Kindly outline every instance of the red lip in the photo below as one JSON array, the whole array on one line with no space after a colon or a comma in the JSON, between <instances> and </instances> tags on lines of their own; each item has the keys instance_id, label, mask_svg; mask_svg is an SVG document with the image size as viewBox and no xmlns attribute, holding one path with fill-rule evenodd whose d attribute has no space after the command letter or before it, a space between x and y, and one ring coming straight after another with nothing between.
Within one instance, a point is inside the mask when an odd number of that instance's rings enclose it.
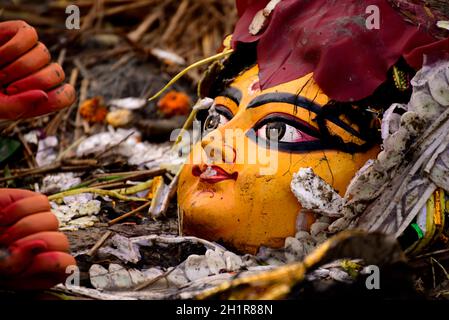
<instances>
[{"instance_id":1,"label":"red lip","mask_svg":"<svg viewBox=\"0 0 449 320\"><path fill-rule=\"evenodd\" d=\"M206 173L208 166L204 164L201 168L199 165L195 165L192 169L192 174L196 177L200 177L200 181L206 183L213 184L226 180L237 180L238 174L237 172L229 173L220 167L215 165L210 166L210 167L214 172L215 170L215 174L211 175L212 174L206 174Z\"/></svg>"}]
</instances>

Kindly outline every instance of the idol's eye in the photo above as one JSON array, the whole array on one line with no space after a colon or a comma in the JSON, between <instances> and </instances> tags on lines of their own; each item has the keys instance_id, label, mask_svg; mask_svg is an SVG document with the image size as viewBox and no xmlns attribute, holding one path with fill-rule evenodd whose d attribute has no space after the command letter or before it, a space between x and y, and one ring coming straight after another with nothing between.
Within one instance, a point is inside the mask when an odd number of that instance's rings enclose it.
<instances>
[{"instance_id":1,"label":"idol's eye","mask_svg":"<svg viewBox=\"0 0 449 320\"><path fill-rule=\"evenodd\" d=\"M295 142L295 140L301 139L301 132L297 129L291 126L281 122L271 122L261 127L257 132L258 137L267 140L271 141L286 142Z\"/></svg>"},{"instance_id":2,"label":"idol's eye","mask_svg":"<svg viewBox=\"0 0 449 320\"><path fill-rule=\"evenodd\" d=\"M318 131L314 128L306 123L288 115L272 114L261 121L256 127L256 133L257 137L268 141L274 141L284 143L296 143L312 141L318 141Z\"/></svg>"},{"instance_id":3,"label":"idol's eye","mask_svg":"<svg viewBox=\"0 0 449 320\"><path fill-rule=\"evenodd\" d=\"M205 120L204 121L204 131L212 131L227 123L232 117L232 114L226 107L218 105L214 105L209 111L207 116Z\"/></svg>"},{"instance_id":4,"label":"idol's eye","mask_svg":"<svg viewBox=\"0 0 449 320\"><path fill-rule=\"evenodd\" d=\"M216 113L217 114L209 114L205 121L204 128L205 131L211 131L216 129L222 125L223 125L229 121L226 117L220 114Z\"/></svg>"}]
</instances>

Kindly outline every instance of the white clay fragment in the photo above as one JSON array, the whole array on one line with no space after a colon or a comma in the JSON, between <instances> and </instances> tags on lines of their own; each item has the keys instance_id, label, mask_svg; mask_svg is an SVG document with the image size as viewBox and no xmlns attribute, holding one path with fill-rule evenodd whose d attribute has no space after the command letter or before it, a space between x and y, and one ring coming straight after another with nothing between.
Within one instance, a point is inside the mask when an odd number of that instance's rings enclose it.
<instances>
[{"instance_id":1,"label":"white clay fragment","mask_svg":"<svg viewBox=\"0 0 449 320\"><path fill-rule=\"evenodd\" d=\"M303 208L315 212L332 217L337 217L342 216L340 212L343 205L343 200L333 188L318 176L316 176L311 168L301 168L298 172L294 174L291 184L291 189Z\"/></svg>"}]
</instances>

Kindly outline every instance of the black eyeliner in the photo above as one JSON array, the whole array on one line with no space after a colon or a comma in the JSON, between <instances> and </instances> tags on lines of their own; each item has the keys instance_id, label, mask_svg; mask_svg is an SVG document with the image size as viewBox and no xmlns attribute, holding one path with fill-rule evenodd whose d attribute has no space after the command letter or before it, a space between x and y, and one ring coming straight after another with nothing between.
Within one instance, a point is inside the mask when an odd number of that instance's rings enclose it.
<instances>
[{"instance_id":1,"label":"black eyeliner","mask_svg":"<svg viewBox=\"0 0 449 320\"><path fill-rule=\"evenodd\" d=\"M300 120L293 117L289 115L280 113L274 113L276 114L271 114L265 117L261 120L254 126L254 130L259 130L260 128L268 123L276 121L284 122L314 138L320 139L320 134L318 130L312 127L305 124Z\"/></svg>"},{"instance_id":2,"label":"black eyeliner","mask_svg":"<svg viewBox=\"0 0 449 320\"><path fill-rule=\"evenodd\" d=\"M231 120L234 116L234 114L226 107L222 105L216 105L215 108L216 112L224 116L229 120Z\"/></svg>"},{"instance_id":3,"label":"black eyeliner","mask_svg":"<svg viewBox=\"0 0 449 320\"><path fill-rule=\"evenodd\" d=\"M318 117L321 113L322 107L314 102L304 97L288 93L283 93L275 92L261 95L255 98L248 104L247 109L256 108L264 105L270 103L282 103L291 104L315 113ZM331 122L358 138L363 139L359 133L353 128L337 117L329 116L325 118Z\"/></svg>"},{"instance_id":4,"label":"black eyeliner","mask_svg":"<svg viewBox=\"0 0 449 320\"><path fill-rule=\"evenodd\" d=\"M261 139L261 138L257 136L257 130L258 130L265 125L271 122L277 121L281 121L286 123L303 132L315 138L320 139L319 131L314 129L314 128L303 123L298 119L296 119L292 116L285 114L278 113L276 114L271 114L267 116L258 122L246 135L250 139L257 143L257 139ZM288 152L294 153L298 153L312 151L319 151L330 148L326 145L320 140L316 140L314 141L305 141L293 143L291 142L277 142L278 150ZM271 141L264 139L262 139L264 142L269 145Z\"/></svg>"}]
</instances>

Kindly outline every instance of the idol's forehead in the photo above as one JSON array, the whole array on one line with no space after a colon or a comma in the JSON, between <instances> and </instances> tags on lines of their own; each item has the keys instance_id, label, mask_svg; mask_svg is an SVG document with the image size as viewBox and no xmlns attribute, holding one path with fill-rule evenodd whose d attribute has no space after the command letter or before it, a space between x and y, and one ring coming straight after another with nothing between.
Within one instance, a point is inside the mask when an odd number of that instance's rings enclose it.
<instances>
[{"instance_id":1,"label":"idol's forehead","mask_svg":"<svg viewBox=\"0 0 449 320\"><path fill-rule=\"evenodd\" d=\"M256 65L238 75L224 90L219 96L228 98L234 102L239 112L258 101L255 101L262 96L267 97L269 101L275 101L280 97L288 94L304 98L314 103L315 105L322 106L328 103L329 99L318 86L314 80L312 73L295 80L262 90L260 87L259 76L259 67Z\"/></svg>"}]
</instances>

